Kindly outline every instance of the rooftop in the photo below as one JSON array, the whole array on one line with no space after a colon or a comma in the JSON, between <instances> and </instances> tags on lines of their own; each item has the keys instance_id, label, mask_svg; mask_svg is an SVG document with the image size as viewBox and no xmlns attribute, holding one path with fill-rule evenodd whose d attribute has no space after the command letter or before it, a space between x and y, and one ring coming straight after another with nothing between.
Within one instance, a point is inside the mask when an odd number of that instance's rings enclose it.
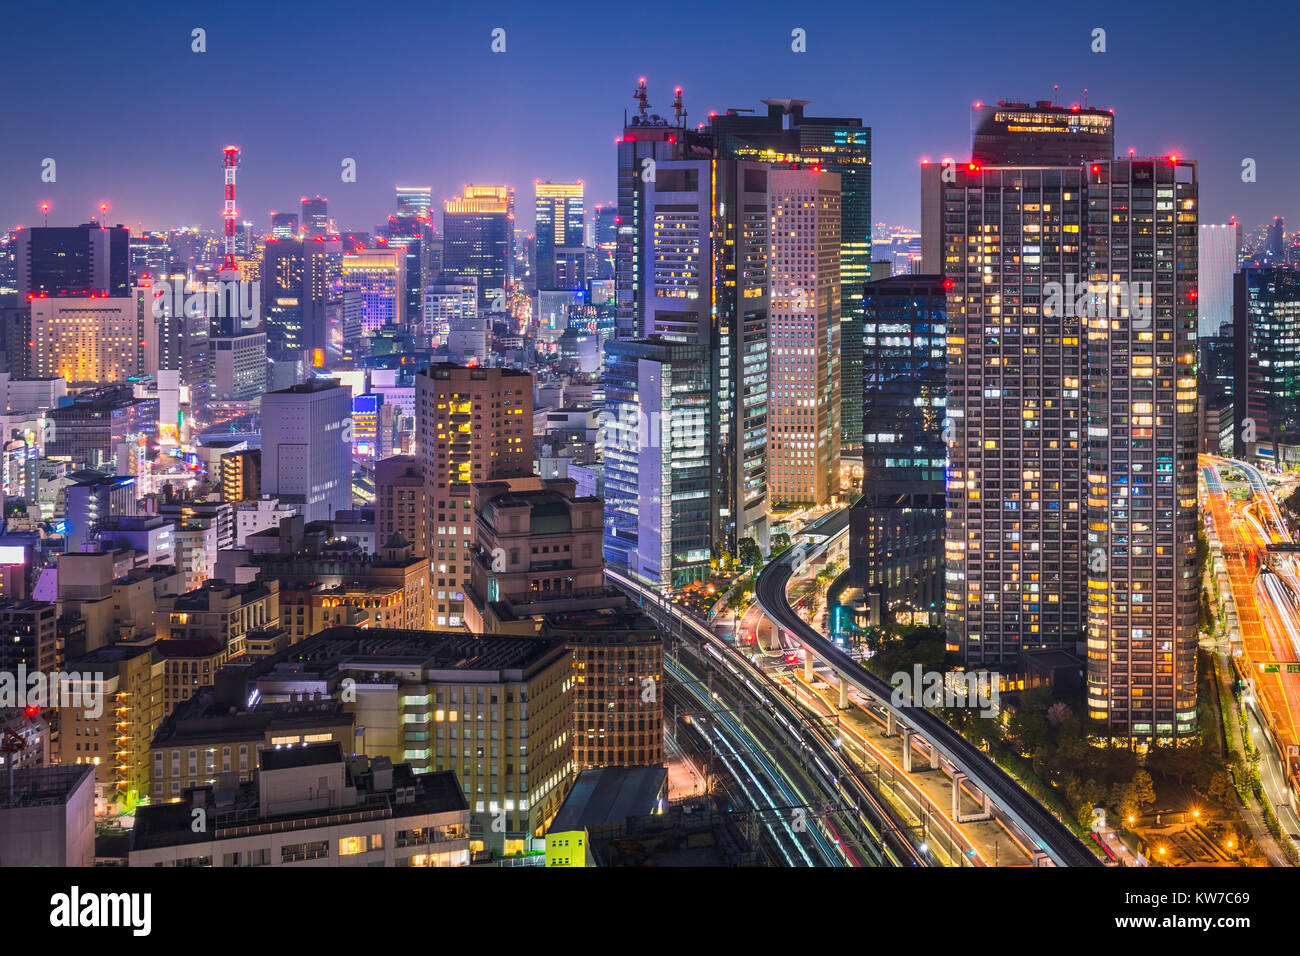
<instances>
[{"instance_id":1,"label":"rooftop","mask_svg":"<svg viewBox=\"0 0 1300 956\"><path fill-rule=\"evenodd\" d=\"M666 789L667 771L665 767L636 767L628 768L611 767L585 770L581 772L549 828L551 832L573 831L624 820L653 812Z\"/></svg>"}]
</instances>

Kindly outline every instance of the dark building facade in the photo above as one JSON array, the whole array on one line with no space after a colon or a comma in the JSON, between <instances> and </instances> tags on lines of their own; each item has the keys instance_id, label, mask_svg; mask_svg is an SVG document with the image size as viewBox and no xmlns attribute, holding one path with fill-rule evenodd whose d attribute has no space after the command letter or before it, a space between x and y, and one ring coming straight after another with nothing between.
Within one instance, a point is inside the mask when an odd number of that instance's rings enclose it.
<instances>
[{"instance_id":1,"label":"dark building facade","mask_svg":"<svg viewBox=\"0 0 1300 956\"><path fill-rule=\"evenodd\" d=\"M93 221L76 227L35 227L17 232L16 259L19 296L73 297L94 295L118 298L129 296L130 280L129 229L120 225L108 227Z\"/></svg>"},{"instance_id":2,"label":"dark building facade","mask_svg":"<svg viewBox=\"0 0 1300 956\"><path fill-rule=\"evenodd\" d=\"M1234 418L1234 454L1239 457L1276 455L1275 444L1300 445L1300 338L1300 274L1286 269L1247 267L1235 275L1233 300Z\"/></svg>"},{"instance_id":3,"label":"dark building facade","mask_svg":"<svg viewBox=\"0 0 1300 956\"><path fill-rule=\"evenodd\" d=\"M943 617L945 466L947 307L943 276L917 276L883 279L866 284L863 298L863 494L850 513L850 586L861 588L893 616L908 610L935 624Z\"/></svg>"}]
</instances>

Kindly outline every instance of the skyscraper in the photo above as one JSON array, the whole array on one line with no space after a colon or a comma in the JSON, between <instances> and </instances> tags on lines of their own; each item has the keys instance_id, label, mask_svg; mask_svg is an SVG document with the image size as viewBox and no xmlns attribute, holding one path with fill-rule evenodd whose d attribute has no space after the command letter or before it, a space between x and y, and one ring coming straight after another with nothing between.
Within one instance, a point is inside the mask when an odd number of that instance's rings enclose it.
<instances>
[{"instance_id":1,"label":"skyscraper","mask_svg":"<svg viewBox=\"0 0 1300 956\"><path fill-rule=\"evenodd\" d=\"M1044 310L1047 284L1070 289L1087 274L1082 230L1087 222L1086 179L1082 167L981 167L974 163L922 166L923 224L938 229L943 273L948 281L947 406L950 422L946 541L946 626L948 639L970 667L1015 667L1023 648L1075 645L1084 632L1084 424L1085 330L1073 309Z\"/></svg>"},{"instance_id":2,"label":"skyscraper","mask_svg":"<svg viewBox=\"0 0 1300 956\"><path fill-rule=\"evenodd\" d=\"M417 451L424 479L430 538L427 551L433 580L433 617L438 628L461 628L465 620L465 591L469 580L475 521L470 490L476 482L531 475L532 471L533 398L531 373L502 368L464 367L446 363L434 365L416 376L418 440Z\"/></svg>"},{"instance_id":3,"label":"skyscraper","mask_svg":"<svg viewBox=\"0 0 1300 956\"><path fill-rule=\"evenodd\" d=\"M329 520L339 511L350 510L352 503L351 387L340 385L338 379L312 379L307 382L264 394L261 403L262 431L262 491L299 506L306 521Z\"/></svg>"},{"instance_id":4,"label":"skyscraper","mask_svg":"<svg viewBox=\"0 0 1300 956\"><path fill-rule=\"evenodd\" d=\"M382 248L364 251L341 257L342 288L359 291L361 298L363 332L372 332L391 324L405 326L408 320L407 307L405 254L403 250Z\"/></svg>"},{"instance_id":5,"label":"skyscraper","mask_svg":"<svg viewBox=\"0 0 1300 956\"><path fill-rule=\"evenodd\" d=\"M318 195L313 198L301 197L301 219L303 236L308 238L323 237L330 235L328 212L328 200Z\"/></svg>"},{"instance_id":6,"label":"skyscraper","mask_svg":"<svg viewBox=\"0 0 1300 956\"><path fill-rule=\"evenodd\" d=\"M1217 335L1222 324L1233 321L1233 278L1237 271L1241 253L1241 225L1234 220L1226 224L1200 224L1199 229L1198 266L1199 292L1197 301L1198 315L1198 336L1212 337Z\"/></svg>"},{"instance_id":7,"label":"skyscraper","mask_svg":"<svg viewBox=\"0 0 1300 956\"><path fill-rule=\"evenodd\" d=\"M605 405L600 434L605 451L603 553L607 562L654 587L675 588L708 578L716 524L711 416L714 410L713 365L706 345L671 342L662 336L641 340L608 340L605 349Z\"/></svg>"},{"instance_id":8,"label":"skyscraper","mask_svg":"<svg viewBox=\"0 0 1300 956\"><path fill-rule=\"evenodd\" d=\"M714 501L713 553L737 554L740 539L753 538L766 553L768 546L768 383L769 285L768 164L730 160L660 160L655 179L644 194L644 254L651 264L639 294L647 335L705 346L713 360L713 408L709 417Z\"/></svg>"},{"instance_id":9,"label":"skyscraper","mask_svg":"<svg viewBox=\"0 0 1300 956\"><path fill-rule=\"evenodd\" d=\"M850 513L850 585L879 595L880 608L899 620L909 613L925 623L940 623L944 605L944 528L946 448L942 431L946 413L947 294L942 276L904 276L872 281L866 286L863 365L863 494Z\"/></svg>"},{"instance_id":10,"label":"skyscraper","mask_svg":"<svg viewBox=\"0 0 1300 956\"><path fill-rule=\"evenodd\" d=\"M424 214L400 213L389 217L379 230L381 245L391 250L401 250L405 274L406 322L414 326L419 325L422 319L424 291L432 280L434 272L432 258L434 232L431 220Z\"/></svg>"},{"instance_id":11,"label":"skyscraper","mask_svg":"<svg viewBox=\"0 0 1300 956\"><path fill-rule=\"evenodd\" d=\"M751 116L732 110L712 119L705 132L713 137L719 156L772 163L796 162L836 173L840 178L840 240L841 326L838 375L855 386L841 389L840 425L842 446L857 448L862 434L861 393L856 384L861 381L862 287L871 277L871 129L859 118L806 116L804 111L809 101L792 99L765 99L766 115Z\"/></svg>"},{"instance_id":12,"label":"skyscraper","mask_svg":"<svg viewBox=\"0 0 1300 956\"><path fill-rule=\"evenodd\" d=\"M17 231L15 250L19 299L44 295L48 297L76 297L94 295L101 297L119 298L130 295L130 252L129 229L120 225L109 227L93 221L76 227L36 227Z\"/></svg>"},{"instance_id":13,"label":"skyscraper","mask_svg":"<svg viewBox=\"0 0 1300 956\"><path fill-rule=\"evenodd\" d=\"M431 219L433 202L432 195L432 188L428 186L396 186L396 208L399 215L412 215Z\"/></svg>"},{"instance_id":14,"label":"skyscraper","mask_svg":"<svg viewBox=\"0 0 1300 956\"><path fill-rule=\"evenodd\" d=\"M562 247L582 247L584 243L585 214L584 209L584 184L580 181L573 183L551 183L538 180L535 186L535 250L536 270L535 275L538 289L576 288L577 286L557 284L556 267L556 249Z\"/></svg>"},{"instance_id":15,"label":"skyscraper","mask_svg":"<svg viewBox=\"0 0 1300 956\"><path fill-rule=\"evenodd\" d=\"M300 239L298 219L297 214L272 211L270 215L272 226L272 236L281 239Z\"/></svg>"},{"instance_id":16,"label":"skyscraper","mask_svg":"<svg viewBox=\"0 0 1300 956\"><path fill-rule=\"evenodd\" d=\"M1300 445L1300 364L1296 363L1300 348L1300 275L1287 269L1246 267L1235 276L1233 304L1234 360L1233 404L1234 416L1234 453L1237 457L1281 461L1286 454L1279 446Z\"/></svg>"},{"instance_id":17,"label":"skyscraper","mask_svg":"<svg viewBox=\"0 0 1300 956\"><path fill-rule=\"evenodd\" d=\"M1086 165L1089 229L1086 250L1091 291L1087 315L1087 491L1088 715L1096 732L1107 737L1149 741L1191 737L1197 732L1196 674L1199 581L1197 577L1197 418L1196 357L1198 194L1195 163L1171 157Z\"/></svg>"},{"instance_id":18,"label":"skyscraper","mask_svg":"<svg viewBox=\"0 0 1300 956\"><path fill-rule=\"evenodd\" d=\"M261 273L268 355L278 358L303 359L311 366L316 355L329 347L330 310L332 303L336 308L342 289L341 271L343 254L341 240L318 238L306 240L269 237L265 247Z\"/></svg>"},{"instance_id":19,"label":"skyscraper","mask_svg":"<svg viewBox=\"0 0 1300 956\"><path fill-rule=\"evenodd\" d=\"M442 281L457 282L472 279L477 280L479 309L485 312L503 312L504 296L513 277L513 189L506 186L466 186L463 196L444 200L444 240Z\"/></svg>"},{"instance_id":20,"label":"skyscraper","mask_svg":"<svg viewBox=\"0 0 1300 956\"><path fill-rule=\"evenodd\" d=\"M98 297L92 294L81 297L36 297L31 302L31 367L35 376L41 378L62 377L70 383L97 384L122 381L141 373L141 333L138 303L133 297Z\"/></svg>"},{"instance_id":21,"label":"skyscraper","mask_svg":"<svg viewBox=\"0 0 1300 956\"><path fill-rule=\"evenodd\" d=\"M773 168L768 176L770 317L769 322L768 481L773 503L809 503L823 506L839 491L841 390L840 175L816 170Z\"/></svg>"},{"instance_id":22,"label":"skyscraper","mask_svg":"<svg viewBox=\"0 0 1300 956\"><path fill-rule=\"evenodd\" d=\"M1114 111L1073 105L1069 107L1058 106L1049 100L1039 100L1032 106L1025 102L999 101L996 105L977 103L971 109L971 162L979 166L1074 166L1086 162L1110 160L1114 155Z\"/></svg>"}]
</instances>

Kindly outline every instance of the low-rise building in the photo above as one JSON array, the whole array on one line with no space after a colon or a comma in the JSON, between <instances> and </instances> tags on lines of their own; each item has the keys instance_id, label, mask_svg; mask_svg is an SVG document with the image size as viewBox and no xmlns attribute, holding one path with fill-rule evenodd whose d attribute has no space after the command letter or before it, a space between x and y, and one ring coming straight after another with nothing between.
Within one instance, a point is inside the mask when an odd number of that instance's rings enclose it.
<instances>
[{"instance_id":1,"label":"low-rise building","mask_svg":"<svg viewBox=\"0 0 1300 956\"><path fill-rule=\"evenodd\" d=\"M345 757L341 746L332 742L262 752L256 782L239 784L223 780L216 785L188 790L182 802L145 807L138 812L128 857L130 866L180 867L319 866L463 866L469 864L469 809L454 774L447 772L415 774L407 763L394 766L388 758ZM195 832L195 810L206 825Z\"/></svg>"}]
</instances>

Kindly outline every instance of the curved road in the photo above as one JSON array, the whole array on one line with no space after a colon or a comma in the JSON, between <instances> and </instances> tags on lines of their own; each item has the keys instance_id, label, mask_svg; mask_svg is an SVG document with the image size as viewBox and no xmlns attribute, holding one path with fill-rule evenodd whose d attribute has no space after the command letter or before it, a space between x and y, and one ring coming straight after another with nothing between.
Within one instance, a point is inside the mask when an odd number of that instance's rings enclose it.
<instances>
[{"instance_id":1,"label":"curved road","mask_svg":"<svg viewBox=\"0 0 1300 956\"><path fill-rule=\"evenodd\" d=\"M892 712L897 722L914 730L921 737L932 744L998 806L1004 815L1023 831L1058 866L1103 866L1102 862L1068 828L1030 796L1016 782L982 752L936 716L922 707L893 707L890 702L895 688L860 664L798 616L789 604L785 593L794 569L793 562L804 546L796 545L766 566L759 575L754 596L774 625L792 634L814 656L830 665L845 680ZM832 540L848 527L848 509L822 522L815 532ZM801 551L808 560L819 550L819 545Z\"/></svg>"}]
</instances>

